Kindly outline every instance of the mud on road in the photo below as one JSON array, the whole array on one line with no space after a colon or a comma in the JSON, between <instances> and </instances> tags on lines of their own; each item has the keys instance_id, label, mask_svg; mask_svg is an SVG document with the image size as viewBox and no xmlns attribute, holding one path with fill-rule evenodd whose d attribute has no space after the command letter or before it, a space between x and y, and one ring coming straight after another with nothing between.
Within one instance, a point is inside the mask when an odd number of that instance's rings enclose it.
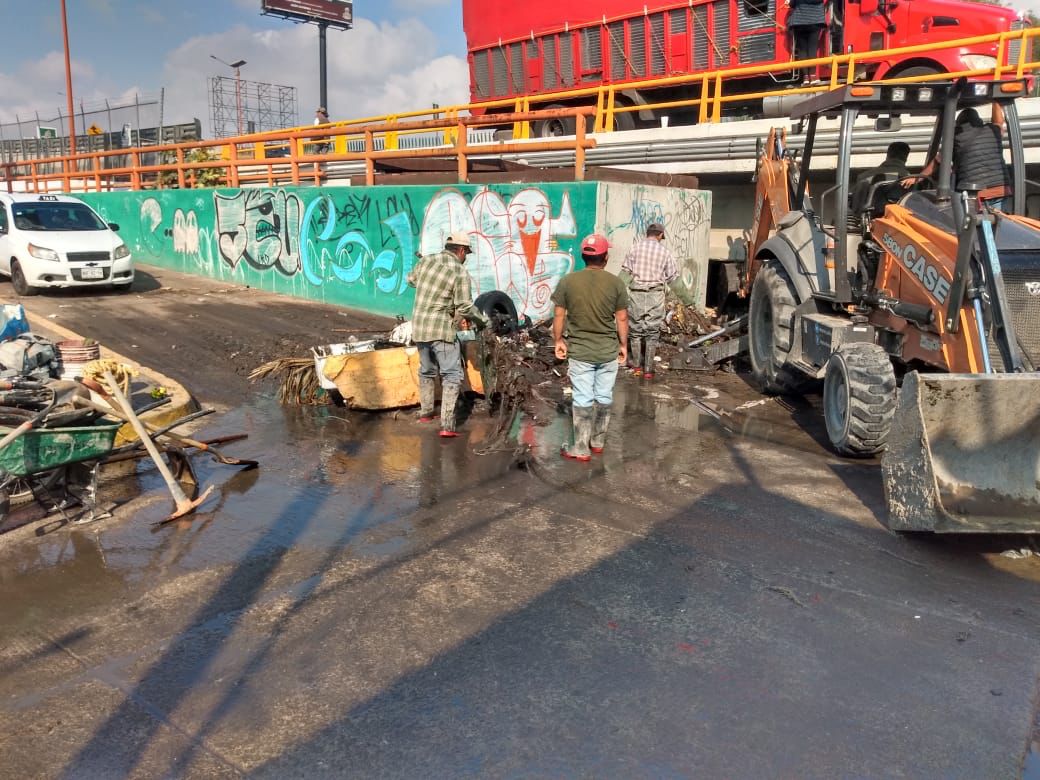
<instances>
[{"instance_id":1,"label":"mud on road","mask_svg":"<svg viewBox=\"0 0 1040 780\"><path fill-rule=\"evenodd\" d=\"M334 329L370 329L377 332L389 331L394 320L336 306L302 302L239 285L218 282L149 266L138 266L132 291L120 294L101 289L51 292L22 300L28 310L85 336L92 337L114 351L154 367L183 384L203 402L234 406L250 391L249 373L262 363L281 357L308 357L312 346L348 340L349 335ZM0 281L0 299L17 300L8 280Z\"/></svg>"},{"instance_id":2,"label":"mud on road","mask_svg":"<svg viewBox=\"0 0 1040 780\"><path fill-rule=\"evenodd\" d=\"M229 406L202 434L249 433L233 454L260 459L261 469L244 473L197 458L201 480L217 490L194 517L156 530L149 525L170 507L153 472L139 473L143 498L109 522L0 539L0 751L12 777L289 777L1018 777L1035 719L1040 637L1040 564L999 554L1018 539L899 537L885 531L878 464L834 458L823 445L817 400L763 399L739 376L666 375L654 385L621 378L605 454L587 466L558 458L569 423L550 403L512 429L532 457L519 469L510 449L480 455L496 422L478 411L463 423L461 439L447 443L406 415L364 415L330 407L279 407L270 388L248 386L244 374L268 358L304 354L334 327L386 327L351 312L155 271L156 287L121 296L76 294L39 297L27 305L183 381L203 399Z\"/></svg>"}]
</instances>

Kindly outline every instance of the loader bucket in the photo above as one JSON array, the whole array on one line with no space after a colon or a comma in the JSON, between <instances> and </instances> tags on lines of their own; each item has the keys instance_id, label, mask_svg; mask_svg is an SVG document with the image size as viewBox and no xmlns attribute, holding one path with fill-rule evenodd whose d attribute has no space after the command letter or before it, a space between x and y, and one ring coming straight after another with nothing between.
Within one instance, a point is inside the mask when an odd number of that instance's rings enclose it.
<instances>
[{"instance_id":1,"label":"loader bucket","mask_svg":"<svg viewBox=\"0 0 1040 780\"><path fill-rule=\"evenodd\" d=\"M971 532L987 533L1010 532L1025 533L1040 532L1040 374L923 374L911 372L905 376L882 467L888 511L888 527L895 531Z\"/></svg>"}]
</instances>

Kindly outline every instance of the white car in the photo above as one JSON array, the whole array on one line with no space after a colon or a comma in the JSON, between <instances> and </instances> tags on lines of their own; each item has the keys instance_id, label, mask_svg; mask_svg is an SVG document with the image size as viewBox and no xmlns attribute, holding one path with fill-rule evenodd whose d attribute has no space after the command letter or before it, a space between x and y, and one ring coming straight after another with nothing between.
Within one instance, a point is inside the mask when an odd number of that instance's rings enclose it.
<instances>
[{"instance_id":1,"label":"white car","mask_svg":"<svg viewBox=\"0 0 1040 780\"><path fill-rule=\"evenodd\" d=\"M109 286L118 291L129 290L135 277L130 250L117 235L118 225L106 223L85 203L71 196L0 193L0 274L8 275L18 296L34 295L42 288Z\"/></svg>"}]
</instances>

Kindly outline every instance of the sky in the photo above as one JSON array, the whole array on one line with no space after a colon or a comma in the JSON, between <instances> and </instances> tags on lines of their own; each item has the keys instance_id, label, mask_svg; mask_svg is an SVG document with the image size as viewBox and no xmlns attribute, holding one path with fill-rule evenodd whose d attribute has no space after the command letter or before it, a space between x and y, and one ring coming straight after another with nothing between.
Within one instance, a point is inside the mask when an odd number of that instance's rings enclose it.
<instances>
[{"instance_id":1,"label":"sky","mask_svg":"<svg viewBox=\"0 0 1040 780\"><path fill-rule=\"evenodd\" d=\"M73 86L76 106L130 98L135 94L156 96L165 89L164 125L201 119L205 136L210 136L207 78L217 75L233 76L232 70L210 58L213 54L228 62L244 59L241 78L297 87L300 124L310 124L318 103L318 31L315 27L260 15L260 0L67 0ZM328 32L328 84L330 119L369 116L439 104L467 102L468 84L460 0L354 0L354 30ZM0 18L6 28L0 68L0 123L39 115L54 116L66 103L60 0L0 0Z\"/></svg>"}]
</instances>

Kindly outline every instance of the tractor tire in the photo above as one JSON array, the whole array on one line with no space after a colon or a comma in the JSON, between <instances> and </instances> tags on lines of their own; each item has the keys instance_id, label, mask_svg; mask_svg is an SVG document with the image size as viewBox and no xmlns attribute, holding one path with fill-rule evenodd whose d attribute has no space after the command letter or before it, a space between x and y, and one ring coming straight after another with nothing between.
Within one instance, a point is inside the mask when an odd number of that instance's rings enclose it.
<instances>
[{"instance_id":1,"label":"tractor tire","mask_svg":"<svg viewBox=\"0 0 1040 780\"><path fill-rule=\"evenodd\" d=\"M897 402L897 385L891 358L880 346L870 343L847 343L839 347L829 358L824 379L823 410L828 436L838 454L854 457L869 457L885 449Z\"/></svg>"},{"instance_id":2,"label":"tractor tire","mask_svg":"<svg viewBox=\"0 0 1040 780\"><path fill-rule=\"evenodd\" d=\"M764 392L771 394L798 393L810 383L809 378L786 364L792 342L794 313L798 304L793 286L787 273L777 261L768 261L760 270L755 279L750 297L748 325L749 353L753 376Z\"/></svg>"},{"instance_id":3,"label":"tractor tire","mask_svg":"<svg viewBox=\"0 0 1040 780\"><path fill-rule=\"evenodd\" d=\"M10 274L11 283L15 293L20 297L25 297L34 295L38 293L38 288L29 285L19 264L17 261L13 261L11 267L11 276Z\"/></svg>"}]
</instances>

